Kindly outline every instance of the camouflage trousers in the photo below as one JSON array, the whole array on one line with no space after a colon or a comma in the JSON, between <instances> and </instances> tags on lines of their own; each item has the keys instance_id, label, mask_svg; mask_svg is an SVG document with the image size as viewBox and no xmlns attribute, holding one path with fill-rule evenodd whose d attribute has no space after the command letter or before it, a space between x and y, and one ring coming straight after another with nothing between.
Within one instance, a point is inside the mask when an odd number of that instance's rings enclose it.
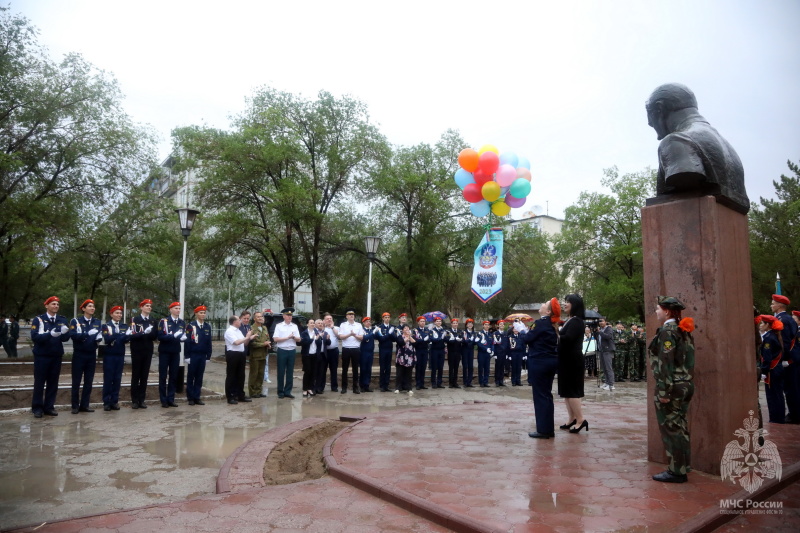
<instances>
[{"instance_id":1,"label":"camouflage trousers","mask_svg":"<svg viewBox=\"0 0 800 533\"><path fill-rule=\"evenodd\" d=\"M638 358L638 350L634 351L630 350L626 348L616 350L614 357L614 372L616 380L624 379L631 380L637 377L636 367Z\"/></svg>"},{"instance_id":2,"label":"camouflage trousers","mask_svg":"<svg viewBox=\"0 0 800 533\"><path fill-rule=\"evenodd\" d=\"M672 399L669 403L660 403L657 397L654 402L656 407L656 416L665 450L669 460L669 471L675 474L684 475L691 471L690 460L690 442L687 415L690 401L693 395L694 389L693 382L679 382L672 385L671 395Z\"/></svg>"}]
</instances>

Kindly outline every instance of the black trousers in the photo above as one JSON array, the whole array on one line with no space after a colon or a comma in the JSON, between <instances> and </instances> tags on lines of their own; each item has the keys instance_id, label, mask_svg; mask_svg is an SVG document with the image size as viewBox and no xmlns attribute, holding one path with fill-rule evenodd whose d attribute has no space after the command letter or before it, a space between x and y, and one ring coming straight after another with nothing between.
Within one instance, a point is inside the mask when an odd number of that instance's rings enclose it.
<instances>
[{"instance_id":1,"label":"black trousers","mask_svg":"<svg viewBox=\"0 0 800 533\"><path fill-rule=\"evenodd\" d=\"M460 348L456 344L456 347L452 347L448 346L448 352L447 356L448 360L448 374L450 387L456 387L458 383L458 372L462 356Z\"/></svg>"},{"instance_id":2,"label":"black trousers","mask_svg":"<svg viewBox=\"0 0 800 533\"><path fill-rule=\"evenodd\" d=\"M146 398L146 393L147 385L153 354L152 350L141 352L131 350L131 359L132 363L131 376L131 385L130 392L132 402L143 403Z\"/></svg>"},{"instance_id":3,"label":"black trousers","mask_svg":"<svg viewBox=\"0 0 800 533\"><path fill-rule=\"evenodd\" d=\"M408 367L400 365L396 365L397 370L396 375L396 389L402 391L408 391L412 390L411 380L412 380L412 367L410 366Z\"/></svg>"},{"instance_id":4,"label":"black trousers","mask_svg":"<svg viewBox=\"0 0 800 533\"><path fill-rule=\"evenodd\" d=\"M244 352L226 351L225 355L226 359L226 367L225 394L228 399L241 399L245 397L244 391L246 358Z\"/></svg>"},{"instance_id":5,"label":"black trousers","mask_svg":"<svg viewBox=\"0 0 800 533\"><path fill-rule=\"evenodd\" d=\"M342 348L341 356L342 364L342 370L341 385L343 391L347 389L348 383L348 369L352 364L353 382L353 391L358 390L359 386L359 381L360 361L361 353L360 348Z\"/></svg>"},{"instance_id":6,"label":"black trousers","mask_svg":"<svg viewBox=\"0 0 800 533\"><path fill-rule=\"evenodd\" d=\"M318 363L317 358L317 354L312 354L310 355L302 356L302 361L303 375L302 386L303 392L316 390L315 378L316 368Z\"/></svg>"}]
</instances>

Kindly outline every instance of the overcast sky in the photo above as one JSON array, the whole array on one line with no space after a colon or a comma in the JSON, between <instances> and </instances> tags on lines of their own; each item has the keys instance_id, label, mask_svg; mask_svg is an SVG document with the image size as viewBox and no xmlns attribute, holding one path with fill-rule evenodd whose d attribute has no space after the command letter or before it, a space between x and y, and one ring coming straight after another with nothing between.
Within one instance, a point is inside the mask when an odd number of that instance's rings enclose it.
<instances>
[{"instance_id":1,"label":"overcast sky","mask_svg":"<svg viewBox=\"0 0 800 533\"><path fill-rule=\"evenodd\" d=\"M786 160L800 162L800 4L797 0L737 1L587 1L558 2L406 0L402 2L308 1L203 1L15 0L10 9L26 16L40 29L40 40L56 58L69 51L80 52L91 64L115 74L126 97L124 106L135 121L151 125L160 134L159 157L166 158L170 148L169 134L174 127L197 124L228 128L230 116L241 111L254 88L264 85L314 98L319 90L351 95L367 103L373 121L394 145L433 144L447 128L456 129L476 149L487 142L531 159L534 188L523 211L536 204L549 208L549 214L560 217L582 190L599 190L603 169L616 165L623 174L657 166L655 131L648 127L643 104L654 88L665 82L683 82L696 93L700 112L731 142L743 161L750 200L774 196L772 181L788 171Z\"/></svg>"}]
</instances>

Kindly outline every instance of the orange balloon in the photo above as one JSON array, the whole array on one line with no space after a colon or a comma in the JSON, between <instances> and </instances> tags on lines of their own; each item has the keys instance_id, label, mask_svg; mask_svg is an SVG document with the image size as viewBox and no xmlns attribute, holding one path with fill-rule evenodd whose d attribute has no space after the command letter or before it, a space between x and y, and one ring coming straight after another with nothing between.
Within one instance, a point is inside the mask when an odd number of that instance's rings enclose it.
<instances>
[{"instance_id":1,"label":"orange balloon","mask_svg":"<svg viewBox=\"0 0 800 533\"><path fill-rule=\"evenodd\" d=\"M532 177L530 170L527 169L523 167L519 167L521 168L517 168L517 179L522 178L528 181L531 181Z\"/></svg>"},{"instance_id":2,"label":"orange balloon","mask_svg":"<svg viewBox=\"0 0 800 533\"><path fill-rule=\"evenodd\" d=\"M478 169L479 155L476 151L470 148L468 148L463 150L459 153L458 160L460 167L469 172L473 172Z\"/></svg>"}]
</instances>

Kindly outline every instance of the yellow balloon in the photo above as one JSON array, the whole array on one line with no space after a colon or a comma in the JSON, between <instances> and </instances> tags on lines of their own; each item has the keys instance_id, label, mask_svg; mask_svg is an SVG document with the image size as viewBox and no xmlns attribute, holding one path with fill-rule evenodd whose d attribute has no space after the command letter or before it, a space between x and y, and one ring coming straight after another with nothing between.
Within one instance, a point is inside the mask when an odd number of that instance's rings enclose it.
<instances>
[{"instance_id":1,"label":"yellow balloon","mask_svg":"<svg viewBox=\"0 0 800 533\"><path fill-rule=\"evenodd\" d=\"M493 152L499 156L501 154L496 146L490 144L486 144L481 147L478 152L479 156L485 152L489 152L489 151Z\"/></svg>"},{"instance_id":2,"label":"yellow balloon","mask_svg":"<svg viewBox=\"0 0 800 533\"><path fill-rule=\"evenodd\" d=\"M490 181L483 184L481 191L484 199L489 202L493 202L499 198L501 193L500 185L493 181Z\"/></svg>"},{"instance_id":3,"label":"yellow balloon","mask_svg":"<svg viewBox=\"0 0 800 533\"><path fill-rule=\"evenodd\" d=\"M492 204L491 209L492 213L498 216L506 216L510 213L511 207L502 200L499 201Z\"/></svg>"}]
</instances>

